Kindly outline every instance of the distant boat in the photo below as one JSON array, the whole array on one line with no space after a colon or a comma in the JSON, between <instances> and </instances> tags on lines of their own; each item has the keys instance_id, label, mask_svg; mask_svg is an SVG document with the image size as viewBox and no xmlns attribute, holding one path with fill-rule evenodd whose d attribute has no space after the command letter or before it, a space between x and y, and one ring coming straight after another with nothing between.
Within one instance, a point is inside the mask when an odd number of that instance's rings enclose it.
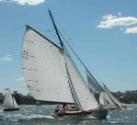
<instances>
[{"instance_id":1,"label":"distant boat","mask_svg":"<svg viewBox=\"0 0 137 125\"><path fill-rule=\"evenodd\" d=\"M93 94L92 94L79 70L76 65L68 51L64 43L61 38L59 31L53 19L51 12L49 11L50 16L61 45L61 47L58 46L50 40L31 27L27 25L26 31L24 37L22 53L23 66L23 70L25 78L26 81L29 89L33 97L38 101L44 101L48 103L49 104L59 104L63 106L60 110L59 106L55 110L54 115L57 116L64 116L91 115L98 119L105 119L107 115L108 111L108 110L102 108L98 102ZM70 109L69 110L65 108L66 106Z\"/></svg>"},{"instance_id":2,"label":"distant boat","mask_svg":"<svg viewBox=\"0 0 137 125\"><path fill-rule=\"evenodd\" d=\"M19 107L14 97L11 93L9 89L6 89L5 92L3 104L2 104L4 112L5 111L14 111L19 110Z\"/></svg>"}]
</instances>

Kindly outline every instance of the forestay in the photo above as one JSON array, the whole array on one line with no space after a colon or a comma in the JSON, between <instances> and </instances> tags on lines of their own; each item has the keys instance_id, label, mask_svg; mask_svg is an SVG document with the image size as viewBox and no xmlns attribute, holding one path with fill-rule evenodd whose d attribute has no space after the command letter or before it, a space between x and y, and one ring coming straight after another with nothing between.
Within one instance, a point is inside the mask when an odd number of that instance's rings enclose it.
<instances>
[{"instance_id":1,"label":"forestay","mask_svg":"<svg viewBox=\"0 0 137 125\"><path fill-rule=\"evenodd\" d=\"M99 105L97 101L90 91L88 87L87 87L85 82L81 75L72 59L66 49L64 47L65 58L66 64L69 74L70 78L74 88L76 95L75 95L77 98L83 111L94 110L94 109L98 109Z\"/></svg>"},{"instance_id":2,"label":"forestay","mask_svg":"<svg viewBox=\"0 0 137 125\"><path fill-rule=\"evenodd\" d=\"M23 69L26 81L29 89L32 95L36 100L45 101L52 103L74 103L70 90L68 82L68 79L65 66L64 58L63 56L60 48L49 40L36 31L30 27L27 27L26 32L24 38L22 54L23 64Z\"/></svg>"}]
</instances>

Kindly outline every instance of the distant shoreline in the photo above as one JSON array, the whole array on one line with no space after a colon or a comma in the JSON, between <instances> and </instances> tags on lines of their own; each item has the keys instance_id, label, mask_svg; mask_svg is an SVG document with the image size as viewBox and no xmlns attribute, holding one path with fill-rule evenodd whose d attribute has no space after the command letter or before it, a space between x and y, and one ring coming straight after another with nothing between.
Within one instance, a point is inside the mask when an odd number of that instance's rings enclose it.
<instances>
[{"instance_id":1,"label":"distant shoreline","mask_svg":"<svg viewBox=\"0 0 137 125\"><path fill-rule=\"evenodd\" d=\"M117 99L126 104L137 104L137 90L132 90L134 91L130 91L120 92L121 91L116 92L112 92L112 93ZM18 104L23 105L37 105L35 104L40 105L46 104L49 105L45 102L39 102L34 99L30 94L26 95L24 95L16 91L15 92L14 90L13 95L15 98ZM0 103L2 103L4 98L4 97L3 93L0 93Z\"/></svg>"}]
</instances>

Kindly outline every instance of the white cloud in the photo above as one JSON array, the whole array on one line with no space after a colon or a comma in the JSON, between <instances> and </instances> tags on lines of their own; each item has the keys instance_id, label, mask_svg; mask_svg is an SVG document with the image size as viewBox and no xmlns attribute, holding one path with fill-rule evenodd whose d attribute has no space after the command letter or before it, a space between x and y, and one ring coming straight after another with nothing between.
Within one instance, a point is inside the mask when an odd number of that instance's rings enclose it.
<instances>
[{"instance_id":1,"label":"white cloud","mask_svg":"<svg viewBox=\"0 0 137 125\"><path fill-rule=\"evenodd\" d=\"M13 60L12 56L10 55L6 55L2 57L0 57L0 62L12 62Z\"/></svg>"},{"instance_id":2,"label":"white cloud","mask_svg":"<svg viewBox=\"0 0 137 125\"><path fill-rule=\"evenodd\" d=\"M137 33L137 26L133 26L135 27L129 27L125 29L125 33Z\"/></svg>"},{"instance_id":3,"label":"white cloud","mask_svg":"<svg viewBox=\"0 0 137 125\"><path fill-rule=\"evenodd\" d=\"M108 29L114 28L115 27L119 27L122 32L127 33L137 33L137 19L136 17L128 16L127 17L123 16L122 15L120 11L118 14L118 16L110 15L112 14L104 15L102 18L102 19L97 26L97 28Z\"/></svg>"},{"instance_id":4,"label":"white cloud","mask_svg":"<svg viewBox=\"0 0 137 125\"><path fill-rule=\"evenodd\" d=\"M135 17L129 17L131 16L127 17L122 17L114 16L110 14L108 15L106 15L102 17L102 21L99 23L97 27L100 28L109 28L121 26L126 27L127 26L131 26L137 24L137 18Z\"/></svg>"},{"instance_id":5,"label":"white cloud","mask_svg":"<svg viewBox=\"0 0 137 125\"><path fill-rule=\"evenodd\" d=\"M116 18L118 16L114 16L110 14L106 15L105 15L101 18L104 20L110 20Z\"/></svg>"},{"instance_id":6,"label":"white cloud","mask_svg":"<svg viewBox=\"0 0 137 125\"><path fill-rule=\"evenodd\" d=\"M17 4L24 5L34 5L32 6L37 5L38 5L45 2L45 0L0 0L0 2L4 2L8 3L13 2Z\"/></svg>"},{"instance_id":7,"label":"white cloud","mask_svg":"<svg viewBox=\"0 0 137 125\"><path fill-rule=\"evenodd\" d=\"M17 81L24 81L26 79L24 77L20 77L15 80Z\"/></svg>"}]
</instances>

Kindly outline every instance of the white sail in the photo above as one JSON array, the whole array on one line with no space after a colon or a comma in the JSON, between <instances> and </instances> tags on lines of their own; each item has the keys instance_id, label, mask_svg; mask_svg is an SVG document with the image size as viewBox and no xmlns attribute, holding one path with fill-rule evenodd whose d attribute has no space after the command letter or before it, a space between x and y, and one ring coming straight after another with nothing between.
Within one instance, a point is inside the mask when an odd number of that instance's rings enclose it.
<instances>
[{"instance_id":1,"label":"white sail","mask_svg":"<svg viewBox=\"0 0 137 125\"><path fill-rule=\"evenodd\" d=\"M11 94L9 90L6 90L5 92L3 104L3 108L6 109L12 109L13 105L13 99Z\"/></svg>"},{"instance_id":2,"label":"white sail","mask_svg":"<svg viewBox=\"0 0 137 125\"><path fill-rule=\"evenodd\" d=\"M117 99L113 96L105 84L104 83L104 88L107 94L108 94L111 99L117 106L122 107L123 104Z\"/></svg>"},{"instance_id":3,"label":"white sail","mask_svg":"<svg viewBox=\"0 0 137 125\"><path fill-rule=\"evenodd\" d=\"M12 97L13 99L13 107L14 109L18 109L19 107L19 106L16 101L14 97Z\"/></svg>"},{"instance_id":4,"label":"white sail","mask_svg":"<svg viewBox=\"0 0 137 125\"><path fill-rule=\"evenodd\" d=\"M10 90L8 89L6 89L4 98L3 105L4 110L8 110L12 109L10 110L14 109L19 108L19 107L15 99L11 94Z\"/></svg>"},{"instance_id":5,"label":"white sail","mask_svg":"<svg viewBox=\"0 0 137 125\"><path fill-rule=\"evenodd\" d=\"M114 107L112 106L116 106L116 105L113 101L111 97L109 96L109 92L106 92L108 91L104 88L103 90L103 88L94 77L87 69L86 71L87 79L89 87L93 92L98 93L99 93L99 103L102 105L108 105Z\"/></svg>"},{"instance_id":6,"label":"white sail","mask_svg":"<svg viewBox=\"0 0 137 125\"><path fill-rule=\"evenodd\" d=\"M90 89L94 92L104 92L104 89L102 87L94 77L87 69L86 72L86 73L88 85Z\"/></svg>"},{"instance_id":7,"label":"white sail","mask_svg":"<svg viewBox=\"0 0 137 125\"><path fill-rule=\"evenodd\" d=\"M91 93L88 87L87 87L85 82L80 73L76 67L72 59L68 53L66 49L65 52L66 65L68 70L68 74L70 77L71 82L73 85L76 96L82 109L82 110L86 111L91 110L98 109L99 105L93 94Z\"/></svg>"},{"instance_id":8,"label":"white sail","mask_svg":"<svg viewBox=\"0 0 137 125\"><path fill-rule=\"evenodd\" d=\"M101 92L99 96L99 103L103 105L110 105L114 106L115 105L110 98L106 93L107 92Z\"/></svg>"},{"instance_id":9,"label":"white sail","mask_svg":"<svg viewBox=\"0 0 137 125\"><path fill-rule=\"evenodd\" d=\"M45 101L52 103L74 103L70 90L68 82L68 79L65 66L64 58L62 54L61 49L49 40L36 31L30 27L27 27L27 29L24 38L22 54L23 64L23 69L26 82L32 95L36 100Z\"/></svg>"}]
</instances>

